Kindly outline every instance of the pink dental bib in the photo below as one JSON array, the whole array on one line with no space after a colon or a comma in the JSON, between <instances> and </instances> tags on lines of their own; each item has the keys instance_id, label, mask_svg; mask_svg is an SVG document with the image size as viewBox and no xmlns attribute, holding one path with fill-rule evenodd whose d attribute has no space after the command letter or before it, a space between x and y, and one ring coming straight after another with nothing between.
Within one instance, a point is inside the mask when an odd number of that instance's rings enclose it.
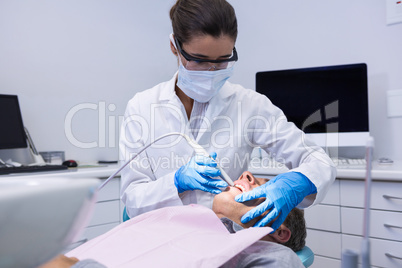
<instances>
[{"instance_id":1,"label":"pink dental bib","mask_svg":"<svg viewBox=\"0 0 402 268\"><path fill-rule=\"evenodd\" d=\"M93 259L109 267L218 267L273 230L268 227L244 229L234 234L229 233L220 220L212 210L199 205L190 205L178 207L169 207L160 209L143 214L123 223L106 233L65 254L70 257L76 257L81 260L86 259Z\"/></svg>"}]
</instances>

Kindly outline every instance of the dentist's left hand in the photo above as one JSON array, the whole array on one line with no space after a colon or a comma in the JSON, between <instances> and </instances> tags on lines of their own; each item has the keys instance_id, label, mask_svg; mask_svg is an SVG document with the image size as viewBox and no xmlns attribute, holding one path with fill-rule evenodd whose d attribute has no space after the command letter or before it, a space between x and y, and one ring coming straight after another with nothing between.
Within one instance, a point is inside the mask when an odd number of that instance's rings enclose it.
<instances>
[{"instance_id":1,"label":"dentist's left hand","mask_svg":"<svg viewBox=\"0 0 402 268\"><path fill-rule=\"evenodd\" d=\"M286 173L280 174L266 183L250 191L234 197L237 202L243 202L258 198L266 198L265 201L249 211L241 218L241 223L246 223L252 219L261 215L268 210L270 212L266 215L253 226L260 227L264 226L273 220L272 228L275 230L282 224L291 210L295 207L308 195L317 193L317 188L306 176L298 172L288 172Z\"/></svg>"},{"instance_id":2,"label":"dentist's left hand","mask_svg":"<svg viewBox=\"0 0 402 268\"><path fill-rule=\"evenodd\" d=\"M216 156L216 153L214 153L209 157L201 155L197 155L193 156L189 162L176 171L174 181L179 193L189 190L200 190L217 194L218 194L222 191L218 188L228 187L227 183L219 179L213 179L221 174L220 170L217 168L217 164L215 160Z\"/></svg>"}]
</instances>

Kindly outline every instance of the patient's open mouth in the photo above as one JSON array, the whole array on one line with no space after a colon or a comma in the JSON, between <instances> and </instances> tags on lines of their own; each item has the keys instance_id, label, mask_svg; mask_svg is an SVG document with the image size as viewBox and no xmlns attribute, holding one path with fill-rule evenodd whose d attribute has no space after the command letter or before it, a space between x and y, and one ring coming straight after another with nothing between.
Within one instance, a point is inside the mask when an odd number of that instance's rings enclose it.
<instances>
[{"instance_id":1,"label":"patient's open mouth","mask_svg":"<svg viewBox=\"0 0 402 268\"><path fill-rule=\"evenodd\" d=\"M241 185L235 184L234 187L238 188L241 192L245 192L247 190Z\"/></svg>"}]
</instances>

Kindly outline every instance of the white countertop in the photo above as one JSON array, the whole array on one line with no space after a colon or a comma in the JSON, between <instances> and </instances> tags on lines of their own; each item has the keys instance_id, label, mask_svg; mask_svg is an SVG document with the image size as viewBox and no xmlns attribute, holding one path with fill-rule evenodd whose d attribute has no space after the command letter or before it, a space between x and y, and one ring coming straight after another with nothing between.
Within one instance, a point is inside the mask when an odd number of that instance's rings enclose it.
<instances>
[{"instance_id":1,"label":"white countertop","mask_svg":"<svg viewBox=\"0 0 402 268\"><path fill-rule=\"evenodd\" d=\"M26 178L27 176L32 177L53 177L57 176L57 177L80 178L86 178L90 177L99 178L107 178L119 169L119 165L115 164L116 165L92 165L84 166L76 168L69 168L68 170L54 171L39 172L25 173L17 173L5 175L0 175L0 179L5 177L10 178L10 177L19 178Z\"/></svg>"},{"instance_id":2,"label":"white countertop","mask_svg":"<svg viewBox=\"0 0 402 268\"><path fill-rule=\"evenodd\" d=\"M402 162L397 161L392 164L379 164L374 160L372 168L372 180L389 181L402 181ZM281 173L287 172L289 170L282 164L275 163L277 164L267 163L263 168L257 161L253 162L249 171L256 175L277 175ZM337 179L349 179L364 180L366 173L365 169L347 168L337 168Z\"/></svg>"},{"instance_id":3,"label":"white countertop","mask_svg":"<svg viewBox=\"0 0 402 268\"><path fill-rule=\"evenodd\" d=\"M24 177L28 176L43 177L52 177L56 176L74 178L85 178L90 177L103 178L107 178L115 172L119 167L116 163L115 165L93 166L87 166L75 168L71 168L65 171L33 172L35 173L18 173L7 175L0 175L0 179L4 177ZM397 161L392 164L379 164L373 161L372 180L389 181L402 181L402 162ZM277 175L288 171L288 169L282 164L277 163L272 165L268 164L263 167L261 165L258 161L253 160L249 169L249 171L256 175ZM337 168L337 179L349 179L364 180L366 172L364 169L357 169L353 168L343 169Z\"/></svg>"}]
</instances>

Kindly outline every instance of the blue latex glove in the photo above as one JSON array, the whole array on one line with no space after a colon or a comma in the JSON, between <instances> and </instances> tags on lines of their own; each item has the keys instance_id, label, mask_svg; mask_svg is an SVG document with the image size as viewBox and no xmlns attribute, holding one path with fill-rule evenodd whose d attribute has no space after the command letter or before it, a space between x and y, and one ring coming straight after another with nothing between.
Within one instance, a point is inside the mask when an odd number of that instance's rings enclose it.
<instances>
[{"instance_id":1,"label":"blue latex glove","mask_svg":"<svg viewBox=\"0 0 402 268\"><path fill-rule=\"evenodd\" d=\"M290 211L298 205L306 196L317 192L315 185L305 176L301 173L297 172L288 172L279 175L264 184L250 191L237 196L235 199L238 202L242 202L258 198L266 198L266 200L262 203L248 212L241 218L241 222L245 223L271 209L272 210L253 226L261 227L274 220L279 214L279 217L273 223L271 227L275 230L283 223Z\"/></svg>"},{"instance_id":2,"label":"blue latex glove","mask_svg":"<svg viewBox=\"0 0 402 268\"><path fill-rule=\"evenodd\" d=\"M221 174L220 170L217 168L217 164L215 160L216 156L216 153L212 153L210 158L202 155L197 155L193 156L189 162L176 171L174 181L179 193L189 190L200 190L217 194L221 193L221 190L217 187L228 187L227 183L219 179L213 179L210 177L216 177Z\"/></svg>"}]
</instances>

